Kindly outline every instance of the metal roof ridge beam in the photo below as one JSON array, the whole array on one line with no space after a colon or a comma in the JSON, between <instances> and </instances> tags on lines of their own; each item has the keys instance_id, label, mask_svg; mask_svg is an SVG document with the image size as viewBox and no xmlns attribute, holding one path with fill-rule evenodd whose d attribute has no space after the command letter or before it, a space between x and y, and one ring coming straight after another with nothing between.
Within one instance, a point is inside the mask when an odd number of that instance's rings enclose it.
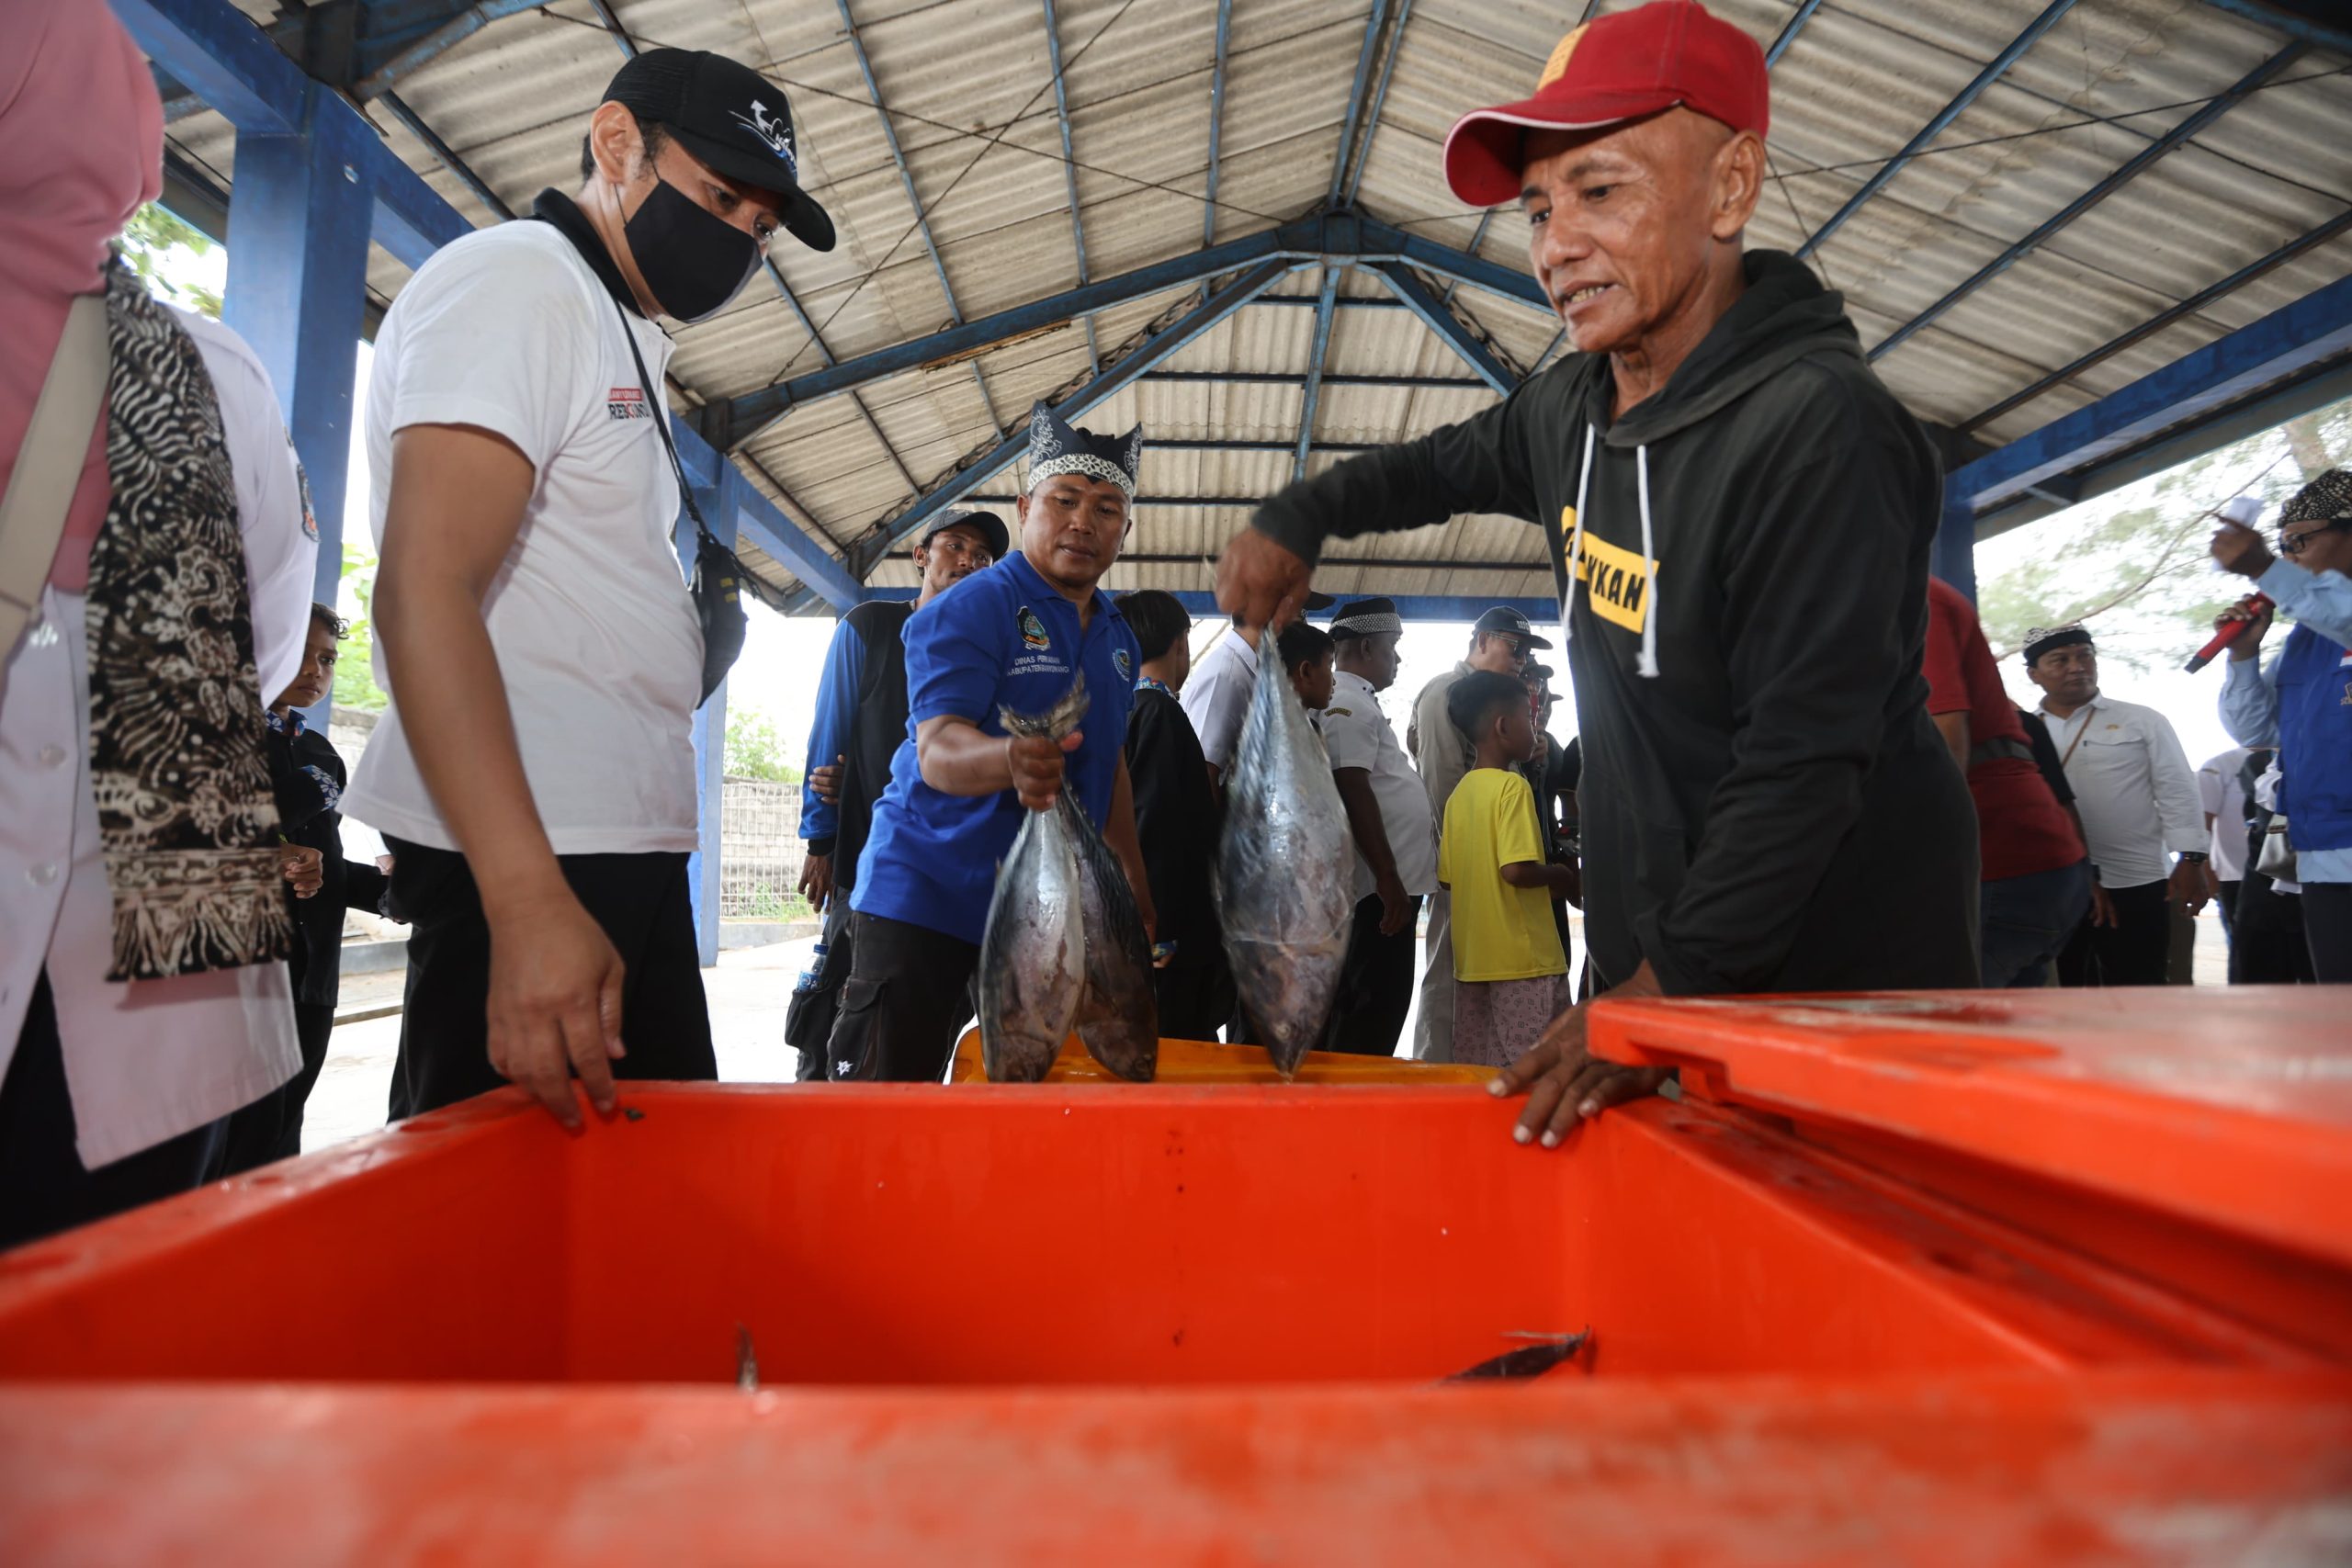
<instances>
[{"instance_id":1,"label":"metal roof ridge beam","mask_svg":"<svg viewBox=\"0 0 2352 1568\"><path fill-rule=\"evenodd\" d=\"M2352 55L2352 27L2299 15L2288 6L2263 0L2203 0L2206 5L2301 41L2344 54Z\"/></svg>"},{"instance_id":2,"label":"metal roof ridge beam","mask_svg":"<svg viewBox=\"0 0 2352 1568\"><path fill-rule=\"evenodd\" d=\"M1341 269L1326 265L1318 299L1293 467L1293 483L1304 480L1313 444L1320 390L1334 316L1334 304Z\"/></svg>"},{"instance_id":3,"label":"metal roof ridge beam","mask_svg":"<svg viewBox=\"0 0 2352 1568\"><path fill-rule=\"evenodd\" d=\"M1342 125L1326 198L1327 207L1339 207L1359 120L1363 113L1374 56L1389 0L1373 0L1348 101L1347 113Z\"/></svg>"},{"instance_id":4,"label":"metal roof ridge beam","mask_svg":"<svg viewBox=\"0 0 2352 1568\"><path fill-rule=\"evenodd\" d=\"M846 36L851 44L886 139L887 146L914 215L916 227L939 278L952 322L961 325L963 318L910 167L879 91L879 86L848 0L836 0Z\"/></svg>"},{"instance_id":5,"label":"metal roof ridge beam","mask_svg":"<svg viewBox=\"0 0 2352 1568\"><path fill-rule=\"evenodd\" d=\"M2253 391L2352 352L2352 277L2346 276L1952 472L1953 492L1979 513L2174 427L2225 407Z\"/></svg>"},{"instance_id":6,"label":"metal roof ridge beam","mask_svg":"<svg viewBox=\"0 0 2352 1568\"><path fill-rule=\"evenodd\" d=\"M712 439L732 450L793 408L908 371L946 362L1112 306L1166 291L1270 259L1320 260L1320 249L1308 248L1316 235L1310 225L1294 223L1097 281L831 365L826 368L705 406L715 411L704 427Z\"/></svg>"},{"instance_id":7,"label":"metal roof ridge beam","mask_svg":"<svg viewBox=\"0 0 2352 1568\"><path fill-rule=\"evenodd\" d=\"M1474 257L1479 255L1487 235L1500 208L1488 208L1482 216L1465 253ZM1459 278L1450 280L1442 299L1450 308L1461 286Z\"/></svg>"},{"instance_id":8,"label":"metal roof ridge beam","mask_svg":"<svg viewBox=\"0 0 2352 1568\"><path fill-rule=\"evenodd\" d=\"M2352 228L2352 207L2345 211L2086 353L1955 426L1962 434L1973 432L2210 304L2286 263Z\"/></svg>"},{"instance_id":9,"label":"metal roof ridge beam","mask_svg":"<svg viewBox=\"0 0 2352 1568\"><path fill-rule=\"evenodd\" d=\"M1226 88L1229 54L1229 28L1232 0L1217 0L1207 150L1208 153L1202 244L1204 249L1214 244L1220 167L1222 111Z\"/></svg>"},{"instance_id":10,"label":"metal roof ridge beam","mask_svg":"<svg viewBox=\"0 0 2352 1568\"><path fill-rule=\"evenodd\" d=\"M1048 51L1063 157L1067 197L1069 206L1078 281L1083 285L1090 277L1076 171L1073 139L1058 35L1055 0L1043 0ZM1101 366L1092 319L1084 319L1091 371L1099 375Z\"/></svg>"},{"instance_id":11,"label":"metal roof ridge beam","mask_svg":"<svg viewBox=\"0 0 2352 1568\"><path fill-rule=\"evenodd\" d=\"M1050 406L1065 420L1080 417L1202 335L1294 269L1288 261L1269 259L1174 321L1115 365ZM1030 425L1026 423L986 454L937 482L910 507L890 520L882 532L852 547L848 566L861 582L899 541L912 534L926 519L953 504L1015 460L1027 449Z\"/></svg>"},{"instance_id":12,"label":"metal roof ridge beam","mask_svg":"<svg viewBox=\"0 0 2352 1568\"><path fill-rule=\"evenodd\" d=\"M1807 258L1895 176L2071 10L2076 0L2052 0L2042 12L1916 133L1894 157L1882 165L1849 200L1801 243L1794 254L1800 260Z\"/></svg>"},{"instance_id":13,"label":"metal roof ridge beam","mask_svg":"<svg viewBox=\"0 0 2352 1568\"><path fill-rule=\"evenodd\" d=\"M1385 99L1414 0L1399 0L1397 14L1389 35L1389 45L1385 52L1363 130L1357 141L1357 150L1342 197L1344 204L1351 207L1355 204L1369 159L1369 154L1385 106Z\"/></svg>"},{"instance_id":14,"label":"metal roof ridge beam","mask_svg":"<svg viewBox=\"0 0 2352 1568\"><path fill-rule=\"evenodd\" d=\"M1786 53L1806 24L1822 5L1824 0L1804 0L1767 50L1765 55L1768 71Z\"/></svg>"},{"instance_id":15,"label":"metal roof ridge beam","mask_svg":"<svg viewBox=\"0 0 2352 1568\"><path fill-rule=\"evenodd\" d=\"M2072 202L1869 350L1866 357L1874 363L1992 278L2031 252L2177 147L2199 134L2307 51L2303 44L2295 41L2281 49Z\"/></svg>"},{"instance_id":16,"label":"metal roof ridge beam","mask_svg":"<svg viewBox=\"0 0 2352 1568\"><path fill-rule=\"evenodd\" d=\"M1374 268L1391 290L1498 393L1508 395L1519 383L1519 377L1483 343L1476 339L1433 292L1409 269L1394 262L1382 262Z\"/></svg>"}]
</instances>

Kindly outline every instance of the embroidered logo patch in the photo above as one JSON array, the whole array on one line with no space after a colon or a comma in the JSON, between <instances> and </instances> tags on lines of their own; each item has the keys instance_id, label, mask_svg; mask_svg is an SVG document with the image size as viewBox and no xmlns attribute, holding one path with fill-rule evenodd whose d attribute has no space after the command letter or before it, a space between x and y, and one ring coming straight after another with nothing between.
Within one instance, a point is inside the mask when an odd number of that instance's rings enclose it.
<instances>
[{"instance_id":1,"label":"embroidered logo patch","mask_svg":"<svg viewBox=\"0 0 2352 1568\"><path fill-rule=\"evenodd\" d=\"M1018 623L1024 647L1034 650L1043 650L1050 648L1050 640L1041 620L1027 607L1023 605L1018 612Z\"/></svg>"},{"instance_id":2,"label":"embroidered logo patch","mask_svg":"<svg viewBox=\"0 0 2352 1568\"><path fill-rule=\"evenodd\" d=\"M637 387L615 387L608 389L607 410L609 418L616 421L650 418L652 412L641 389Z\"/></svg>"},{"instance_id":3,"label":"embroidered logo patch","mask_svg":"<svg viewBox=\"0 0 2352 1568\"><path fill-rule=\"evenodd\" d=\"M1637 552L1616 547L1588 532L1583 536L1583 558L1571 565L1572 577L1588 584L1589 604L1594 613L1603 619L1634 633L1642 632L1646 622L1648 585L1645 571L1645 558ZM1564 527L1574 528L1574 508L1564 509ZM1649 563L1655 575L1663 575L1662 561Z\"/></svg>"},{"instance_id":4,"label":"embroidered logo patch","mask_svg":"<svg viewBox=\"0 0 2352 1568\"><path fill-rule=\"evenodd\" d=\"M1581 25L1564 37L1547 60L1541 74L1535 91L1540 94L1563 75L1574 52L1587 29Z\"/></svg>"},{"instance_id":5,"label":"embroidered logo patch","mask_svg":"<svg viewBox=\"0 0 2352 1568\"><path fill-rule=\"evenodd\" d=\"M1123 648L1114 650L1114 666L1122 681L1132 679L1131 662L1128 651Z\"/></svg>"}]
</instances>

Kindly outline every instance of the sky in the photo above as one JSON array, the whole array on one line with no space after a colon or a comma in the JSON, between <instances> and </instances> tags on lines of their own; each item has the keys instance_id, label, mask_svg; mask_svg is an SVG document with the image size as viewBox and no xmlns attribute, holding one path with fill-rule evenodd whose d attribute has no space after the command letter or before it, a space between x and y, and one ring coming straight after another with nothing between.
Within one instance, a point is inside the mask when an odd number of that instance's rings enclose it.
<instances>
[{"instance_id":1,"label":"sky","mask_svg":"<svg viewBox=\"0 0 2352 1568\"><path fill-rule=\"evenodd\" d=\"M810 727L820 673L834 624L828 618L783 618L754 603L744 652L727 683L730 713L750 710L768 717L797 750ZM2194 677L2165 661L2143 673L2109 668L2104 684L2109 694L2155 707L2171 720L2193 765L2231 747L2216 711L2222 673L2219 662ZM2094 508L2101 512L2147 503L2162 475L1985 541L1977 547L1977 575L1987 580L2018 560L2059 558ZM1400 639L1401 671L1382 703L1401 737L1407 728L1413 698L1429 681L1449 670L1467 649L1467 623L1415 623ZM372 348L363 341L358 350L354 425L344 515L345 539L368 542L368 470L360 428ZM166 274L172 280L220 289L225 286L226 250L216 245L201 257L181 249L171 254ZM2004 679L2017 700L2030 709L2041 698L2014 658L2003 663ZM1555 715L1553 732L1564 741L1577 730L1573 704L1564 699ZM1202 620L1194 627L1195 656L1223 631L1215 620ZM1556 625L1537 628L1556 644L1562 641ZM357 609L346 582L343 609ZM1565 660L1556 651L1545 660L1564 671Z\"/></svg>"}]
</instances>

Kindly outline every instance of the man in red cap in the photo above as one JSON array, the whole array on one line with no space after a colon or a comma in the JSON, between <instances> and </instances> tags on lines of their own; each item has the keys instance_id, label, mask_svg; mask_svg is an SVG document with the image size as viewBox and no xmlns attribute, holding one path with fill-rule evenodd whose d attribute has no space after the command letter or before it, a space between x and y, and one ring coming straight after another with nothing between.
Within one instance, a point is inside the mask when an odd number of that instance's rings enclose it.
<instances>
[{"instance_id":1,"label":"man in red cap","mask_svg":"<svg viewBox=\"0 0 2352 1568\"><path fill-rule=\"evenodd\" d=\"M1742 245L1765 178L1770 82L1758 43L1688 0L1659 0L1578 27L1552 54L1531 98L1466 115L1447 139L1448 184L1474 207L1518 201L1530 226L1532 268L1577 350L1475 419L1343 463L1267 501L1219 565L1220 604L1252 623L1279 617L1298 600L1327 538L1434 525L1458 513L1508 513L1543 526L1563 599L1585 760L1581 787L1587 934L1597 979L1618 997L1973 986L1977 849L1971 798L1927 714L1921 667L1929 548L1941 509L1939 465L1917 424L1870 369L1841 302L1792 257ZM1515 1136L1554 1145L1582 1117L1656 1087L1661 1076L1589 1059L1581 1010L1570 1010L1496 1088L1532 1091Z\"/></svg>"}]
</instances>

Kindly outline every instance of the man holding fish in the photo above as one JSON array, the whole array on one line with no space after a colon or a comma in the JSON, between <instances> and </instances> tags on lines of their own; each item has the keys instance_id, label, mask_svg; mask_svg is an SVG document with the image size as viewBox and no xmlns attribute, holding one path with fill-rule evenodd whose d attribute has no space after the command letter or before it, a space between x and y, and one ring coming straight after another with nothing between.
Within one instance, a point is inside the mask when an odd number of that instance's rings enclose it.
<instances>
[{"instance_id":1,"label":"man holding fish","mask_svg":"<svg viewBox=\"0 0 2352 1568\"><path fill-rule=\"evenodd\" d=\"M893 759L890 784L876 805L852 897L854 959L828 1052L836 1080L935 1081L943 1077L961 1027L977 1010L972 990L997 874L1028 814L1056 811L1065 790L1122 868L1147 932L1153 920L1122 749L1140 658L1136 638L1098 581L1116 558L1130 522L1143 439L1139 428L1115 439L1069 426L1041 402L1033 413L1028 490L1017 502L1019 548L989 569L965 578L914 614L904 633L910 733ZM1063 735L1014 733L1004 716L1046 716L1065 707L1082 682L1084 713Z\"/></svg>"},{"instance_id":2,"label":"man holding fish","mask_svg":"<svg viewBox=\"0 0 2352 1568\"><path fill-rule=\"evenodd\" d=\"M1561 41L1529 100L1466 115L1447 139L1443 164L1453 193L1475 208L1519 202L1530 228L1532 269L1577 349L1473 420L1341 463L1268 501L1219 564L1219 604L1247 623L1279 625L1295 612L1325 541L1487 512L1541 524L1561 587L1582 739L1586 930L1597 979L1613 997L1974 986L1975 832L1970 798L1925 711L1926 575L1942 488L1936 460L1916 423L1870 369L1841 301L1791 256L1743 248L1765 178L1770 80L1756 41L1688 0L1656 0L1581 26ZM1577 1007L1497 1081L1497 1092L1532 1091L1514 1136L1554 1146L1583 1118L1657 1088L1664 1075L1591 1059Z\"/></svg>"}]
</instances>

